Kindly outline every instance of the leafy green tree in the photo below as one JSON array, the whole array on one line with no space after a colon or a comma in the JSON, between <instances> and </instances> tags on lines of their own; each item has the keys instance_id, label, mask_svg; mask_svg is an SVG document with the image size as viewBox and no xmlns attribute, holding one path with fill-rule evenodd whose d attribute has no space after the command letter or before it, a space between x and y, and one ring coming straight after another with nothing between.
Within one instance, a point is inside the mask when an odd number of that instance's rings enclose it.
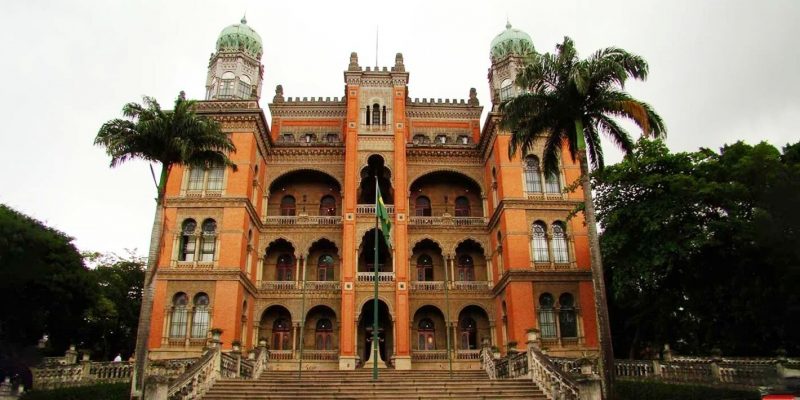
<instances>
[{"instance_id":1,"label":"leafy green tree","mask_svg":"<svg viewBox=\"0 0 800 400\"><path fill-rule=\"evenodd\" d=\"M138 313L141 307L142 289L146 259L131 252L124 258L114 254L89 253L84 255L88 262L96 267L89 271L93 276L97 286L96 292L98 297L93 307L89 309L86 315L87 328L84 335L85 345L91 347L93 353L106 360L112 359L116 354L121 353L123 357L129 357L134 351L138 321Z\"/></svg>"},{"instance_id":2,"label":"leafy green tree","mask_svg":"<svg viewBox=\"0 0 800 400\"><path fill-rule=\"evenodd\" d=\"M616 347L627 351L629 357L637 357L645 347L658 348L667 342L681 351L696 354L718 347L730 355L770 355L780 347L797 353L800 335L789 327L800 318L800 302L796 289L800 284L800 221L793 208L800 203L800 144L787 146L782 154L766 142L753 146L739 142L722 148L719 153L706 149L693 153L670 153L662 142L641 140L633 153L622 162L597 173L594 182L599 220L603 228L602 249L607 264Z\"/></svg>"},{"instance_id":3,"label":"leafy green tree","mask_svg":"<svg viewBox=\"0 0 800 400\"><path fill-rule=\"evenodd\" d=\"M138 159L161 164L160 178L157 186L156 207L151 237L135 351L136 357L131 390L132 397L138 397L142 394L144 373L147 360L147 345L151 323L151 316L158 262L158 253L163 235L164 197L167 179L174 165L187 165L206 169L213 165L224 165L236 170L236 165L228 158L228 154L235 151L235 147L229 136L220 130L219 123L209 118L197 115L194 110L195 101L186 99L182 91L174 103L173 111L163 111L155 98L143 97L143 104L129 103L122 108L124 119L113 119L102 125L94 141L95 145L103 147L111 158L110 166L115 167L127 161Z\"/></svg>"},{"instance_id":4,"label":"leafy green tree","mask_svg":"<svg viewBox=\"0 0 800 400\"><path fill-rule=\"evenodd\" d=\"M0 347L0 355L12 353L19 348L35 344L46 334L54 352L63 352L69 344L78 340L84 313L95 301L92 279L70 237L4 205L0 205Z\"/></svg>"},{"instance_id":5,"label":"leafy green tree","mask_svg":"<svg viewBox=\"0 0 800 400\"><path fill-rule=\"evenodd\" d=\"M577 159L581 167L581 183L584 194L584 212L589 233L591 264L598 320L599 341L601 349L601 374L605 398L613 398L613 355L602 264L589 178L587 157L594 167L602 169L604 165L600 134L604 134L618 147L627 152L631 151L633 144L629 134L616 122L615 118L630 119L640 128L644 136L661 137L666 131L662 118L647 104L634 98L623 90L628 78L644 80L648 73L648 65L643 58L619 48L611 47L599 50L586 59L580 59L571 39L567 37L556 47L556 52L543 54L533 53L526 58L526 65L515 81L516 85L523 89L522 93L501 105L501 126L512 132L508 157L513 157L519 149L524 154L531 151L535 143L544 141L543 165L546 174L557 172L562 145L566 145L573 160Z\"/></svg>"}]
</instances>

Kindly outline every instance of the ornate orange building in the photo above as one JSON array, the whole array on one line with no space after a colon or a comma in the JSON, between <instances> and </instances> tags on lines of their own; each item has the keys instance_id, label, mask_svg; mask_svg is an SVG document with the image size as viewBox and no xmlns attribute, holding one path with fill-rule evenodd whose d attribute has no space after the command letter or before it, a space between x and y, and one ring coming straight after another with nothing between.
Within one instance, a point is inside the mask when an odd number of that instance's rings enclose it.
<instances>
[{"instance_id":1,"label":"ornate orange building","mask_svg":"<svg viewBox=\"0 0 800 400\"><path fill-rule=\"evenodd\" d=\"M455 368L479 368L477 350L484 339L506 351L509 343L523 349L527 328L540 328L543 344L553 355L576 355L597 351L596 319L589 266L588 239L582 216L566 218L583 197L580 191L564 194L563 187L579 178L579 166L566 157L558 175L544 176L539 165L539 152L508 158L509 134L498 128L498 103L516 92L512 82L522 61L519 55L534 48L528 35L509 26L492 41L488 79L493 97L486 122L480 123L482 110L473 88L466 99L411 99L408 73L399 52L392 67L362 67L353 52L344 73L345 97L287 98L279 84L269 106L271 122L260 107L263 74L261 38L244 20L223 30L209 62L206 101L198 102L197 111L218 121L238 148L231 157L239 169L174 169L168 179L166 216L149 346L152 358L176 358L199 354L212 328L221 328L225 349L238 340L245 349L267 340L273 369L296 368L299 361L315 369L354 369L365 362L372 330L374 269L378 267L381 364L398 369L445 369L451 356ZM379 265L373 264L376 178L392 218L391 249L381 243Z\"/></svg>"}]
</instances>

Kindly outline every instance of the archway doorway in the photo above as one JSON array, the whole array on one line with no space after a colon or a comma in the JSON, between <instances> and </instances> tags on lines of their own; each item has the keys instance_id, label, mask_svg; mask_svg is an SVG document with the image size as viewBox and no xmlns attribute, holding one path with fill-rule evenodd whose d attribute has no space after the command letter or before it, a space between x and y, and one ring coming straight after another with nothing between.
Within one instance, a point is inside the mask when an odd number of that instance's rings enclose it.
<instances>
[{"instance_id":1,"label":"archway doorway","mask_svg":"<svg viewBox=\"0 0 800 400\"><path fill-rule=\"evenodd\" d=\"M378 330L380 359L384 360L387 366L392 367L392 363L393 349L394 343L392 318L387 305L382 300L378 300ZM358 322L358 353L363 363L370 359L370 353L372 349L373 318L374 312L374 301L371 299L362 306Z\"/></svg>"}]
</instances>

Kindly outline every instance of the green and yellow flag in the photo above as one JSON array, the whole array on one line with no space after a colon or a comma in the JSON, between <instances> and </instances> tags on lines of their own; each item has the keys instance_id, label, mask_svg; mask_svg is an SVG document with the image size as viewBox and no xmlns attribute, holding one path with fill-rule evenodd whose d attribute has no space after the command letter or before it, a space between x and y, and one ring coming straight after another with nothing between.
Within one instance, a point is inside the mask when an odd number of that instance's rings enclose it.
<instances>
[{"instance_id":1,"label":"green and yellow flag","mask_svg":"<svg viewBox=\"0 0 800 400\"><path fill-rule=\"evenodd\" d=\"M380 227L387 245L387 246L391 247L390 242L390 237L391 221L380 192L380 190L378 186L376 182L376 211L377 219L380 225Z\"/></svg>"}]
</instances>

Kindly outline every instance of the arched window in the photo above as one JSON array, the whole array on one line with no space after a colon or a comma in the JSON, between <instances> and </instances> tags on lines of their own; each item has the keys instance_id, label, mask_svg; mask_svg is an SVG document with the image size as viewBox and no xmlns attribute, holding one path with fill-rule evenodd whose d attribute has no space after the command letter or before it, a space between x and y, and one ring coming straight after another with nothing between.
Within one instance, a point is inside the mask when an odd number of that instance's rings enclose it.
<instances>
[{"instance_id":1,"label":"arched window","mask_svg":"<svg viewBox=\"0 0 800 400\"><path fill-rule=\"evenodd\" d=\"M382 109L382 125L386 125L387 123L387 110L386 106L383 106Z\"/></svg>"},{"instance_id":2,"label":"arched window","mask_svg":"<svg viewBox=\"0 0 800 400\"><path fill-rule=\"evenodd\" d=\"M332 335L332 324L330 320L326 318L324 318L317 321L315 335L315 346L316 350L333 350Z\"/></svg>"},{"instance_id":3,"label":"arched window","mask_svg":"<svg viewBox=\"0 0 800 400\"><path fill-rule=\"evenodd\" d=\"M474 270L474 263L472 257L468 255L461 255L458 259L458 281L474 281L475 277Z\"/></svg>"},{"instance_id":4,"label":"arched window","mask_svg":"<svg viewBox=\"0 0 800 400\"><path fill-rule=\"evenodd\" d=\"M283 318L278 318L273 324L273 350L291 350L291 337L290 330L291 326L290 322Z\"/></svg>"},{"instance_id":5,"label":"arched window","mask_svg":"<svg viewBox=\"0 0 800 400\"><path fill-rule=\"evenodd\" d=\"M425 135L421 134L415 134L412 140L414 144L424 144L427 142L427 138Z\"/></svg>"},{"instance_id":6,"label":"arched window","mask_svg":"<svg viewBox=\"0 0 800 400\"><path fill-rule=\"evenodd\" d=\"M196 239L195 235L196 223L194 219L186 219L182 224L181 233L179 261L194 261L196 253Z\"/></svg>"},{"instance_id":7,"label":"arched window","mask_svg":"<svg viewBox=\"0 0 800 400\"><path fill-rule=\"evenodd\" d=\"M277 258L276 271L276 281L289 281L293 280L294 260L293 256L289 254L282 254Z\"/></svg>"},{"instance_id":8,"label":"arched window","mask_svg":"<svg viewBox=\"0 0 800 400\"><path fill-rule=\"evenodd\" d=\"M232 71L227 71L222 74L218 95L217 97L220 99L231 99L234 95L234 91L235 75Z\"/></svg>"},{"instance_id":9,"label":"arched window","mask_svg":"<svg viewBox=\"0 0 800 400\"><path fill-rule=\"evenodd\" d=\"M214 165L208 169L208 176L206 184L206 190L218 191L223 189L223 181L224 177L225 167L221 165Z\"/></svg>"},{"instance_id":10,"label":"arched window","mask_svg":"<svg viewBox=\"0 0 800 400\"><path fill-rule=\"evenodd\" d=\"M320 281L334 281L334 259L331 255L325 254L319 257L317 269L318 273L317 279Z\"/></svg>"},{"instance_id":11,"label":"arched window","mask_svg":"<svg viewBox=\"0 0 800 400\"><path fill-rule=\"evenodd\" d=\"M423 254L418 257L417 262L417 281L433 281L434 277L433 272L433 264L431 256Z\"/></svg>"},{"instance_id":12,"label":"arched window","mask_svg":"<svg viewBox=\"0 0 800 400\"><path fill-rule=\"evenodd\" d=\"M525 190L529 193L538 193L542 192L541 179L539 165L539 161L537 157L531 155L525 156L525 169L524 173L525 177Z\"/></svg>"},{"instance_id":13,"label":"arched window","mask_svg":"<svg viewBox=\"0 0 800 400\"><path fill-rule=\"evenodd\" d=\"M187 190L202 190L204 182L205 176L205 172L204 168L195 166L190 168L189 175L189 179L188 183Z\"/></svg>"},{"instance_id":14,"label":"arched window","mask_svg":"<svg viewBox=\"0 0 800 400\"><path fill-rule=\"evenodd\" d=\"M501 84L499 93L500 101L506 101L510 99L513 95L513 82L509 79L505 79Z\"/></svg>"},{"instance_id":15,"label":"arched window","mask_svg":"<svg viewBox=\"0 0 800 400\"><path fill-rule=\"evenodd\" d=\"M577 337L577 323L574 305L574 297L569 293L562 293L559 298L560 311L559 312L559 325L561 337L568 338L572 338Z\"/></svg>"},{"instance_id":16,"label":"arched window","mask_svg":"<svg viewBox=\"0 0 800 400\"><path fill-rule=\"evenodd\" d=\"M464 196L460 196L455 199L455 217L469 217L471 213L469 200Z\"/></svg>"},{"instance_id":17,"label":"arched window","mask_svg":"<svg viewBox=\"0 0 800 400\"><path fill-rule=\"evenodd\" d=\"M546 185L545 184L545 189L547 193L561 193L561 189L560 180L558 174L554 173L551 173L546 175L545 181Z\"/></svg>"},{"instance_id":18,"label":"arched window","mask_svg":"<svg viewBox=\"0 0 800 400\"><path fill-rule=\"evenodd\" d=\"M477 349L477 326L473 318L468 317L464 317L459 323L460 337L460 349L464 350Z\"/></svg>"},{"instance_id":19,"label":"arched window","mask_svg":"<svg viewBox=\"0 0 800 400\"><path fill-rule=\"evenodd\" d=\"M557 336L556 331L556 326L554 306L554 297L549 293L542 293L539 298L539 328L543 338L553 338Z\"/></svg>"},{"instance_id":20,"label":"arched window","mask_svg":"<svg viewBox=\"0 0 800 400\"><path fill-rule=\"evenodd\" d=\"M381 112L379 104L375 103L374 102L372 109L372 121L373 125L380 125L380 122Z\"/></svg>"},{"instance_id":21,"label":"arched window","mask_svg":"<svg viewBox=\"0 0 800 400\"><path fill-rule=\"evenodd\" d=\"M546 236L546 225L540 221L533 222L532 231L532 246L534 262L549 262L549 257Z\"/></svg>"},{"instance_id":22,"label":"arched window","mask_svg":"<svg viewBox=\"0 0 800 400\"><path fill-rule=\"evenodd\" d=\"M282 216L294 216L296 212L296 202L294 197L290 195L286 195L281 199L280 208Z\"/></svg>"},{"instance_id":23,"label":"arched window","mask_svg":"<svg viewBox=\"0 0 800 400\"><path fill-rule=\"evenodd\" d=\"M216 229L217 225L215 219L205 219L202 225L201 247L200 252L200 261L212 261L214 260L216 245Z\"/></svg>"},{"instance_id":24,"label":"arched window","mask_svg":"<svg viewBox=\"0 0 800 400\"><path fill-rule=\"evenodd\" d=\"M339 141L338 136L336 133L328 133L326 136L326 142L329 143L335 143Z\"/></svg>"},{"instance_id":25,"label":"arched window","mask_svg":"<svg viewBox=\"0 0 800 400\"><path fill-rule=\"evenodd\" d=\"M435 350L435 330L433 321L428 318L423 318L420 322L418 326L418 344L419 350Z\"/></svg>"},{"instance_id":26,"label":"arched window","mask_svg":"<svg viewBox=\"0 0 800 400\"><path fill-rule=\"evenodd\" d=\"M447 136L442 134L436 136L435 141L438 144L446 144L447 142Z\"/></svg>"},{"instance_id":27,"label":"arched window","mask_svg":"<svg viewBox=\"0 0 800 400\"><path fill-rule=\"evenodd\" d=\"M371 114L369 105L367 105L366 108L365 117L366 125L371 125L371 121L370 114Z\"/></svg>"},{"instance_id":28,"label":"arched window","mask_svg":"<svg viewBox=\"0 0 800 400\"><path fill-rule=\"evenodd\" d=\"M172 305L173 306L170 321L170 338L185 338L186 334L188 319L187 307L188 303L188 296L182 292L174 294Z\"/></svg>"},{"instance_id":29,"label":"arched window","mask_svg":"<svg viewBox=\"0 0 800 400\"><path fill-rule=\"evenodd\" d=\"M416 216L431 216L431 203L429 198L425 196L418 196L415 201L415 210Z\"/></svg>"},{"instance_id":30,"label":"arched window","mask_svg":"<svg viewBox=\"0 0 800 400\"><path fill-rule=\"evenodd\" d=\"M204 293L200 293L195 296L194 303L194 311L192 321L191 338L205 338L209 329L209 297Z\"/></svg>"},{"instance_id":31,"label":"arched window","mask_svg":"<svg viewBox=\"0 0 800 400\"><path fill-rule=\"evenodd\" d=\"M552 227L553 232L552 237L553 258L556 263L569 263L569 258L566 234L564 225L560 222L555 222Z\"/></svg>"},{"instance_id":32,"label":"arched window","mask_svg":"<svg viewBox=\"0 0 800 400\"><path fill-rule=\"evenodd\" d=\"M240 99L247 99L251 98L252 92L251 81L249 77L243 74L240 78L238 90L237 94Z\"/></svg>"},{"instance_id":33,"label":"arched window","mask_svg":"<svg viewBox=\"0 0 800 400\"><path fill-rule=\"evenodd\" d=\"M465 145L469 144L470 140L469 136L465 135L460 135L459 137L458 135L457 142L460 144Z\"/></svg>"},{"instance_id":34,"label":"arched window","mask_svg":"<svg viewBox=\"0 0 800 400\"><path fill-rule=\"evenodd\" d=\"M323 196L320 202L320 206L319 215L326 216L336 216L336 202L333 196L327 195Z\"/></svg>"}]
</instances>

